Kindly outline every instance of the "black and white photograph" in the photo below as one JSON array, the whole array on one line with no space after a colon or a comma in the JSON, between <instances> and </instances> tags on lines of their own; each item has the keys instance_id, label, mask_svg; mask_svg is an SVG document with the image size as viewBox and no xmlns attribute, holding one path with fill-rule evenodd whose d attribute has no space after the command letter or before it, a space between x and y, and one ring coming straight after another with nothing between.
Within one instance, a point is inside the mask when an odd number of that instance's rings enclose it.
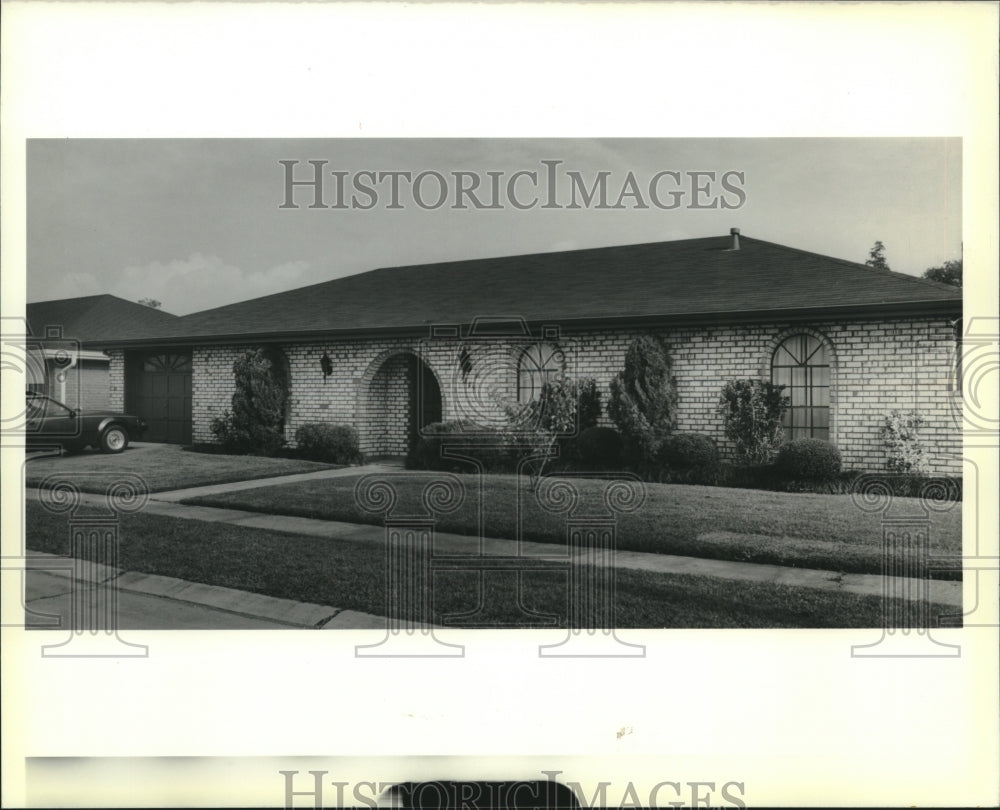
<instances>
[{"instance_id":1,"label":"black and white photograph","mask_svg":"<svg viewBox=\"0 0 1000 810\"><path fill-rule=\"evenodd\" d=\"M960 139L846 139L416 140L29 140L27 321L38 375L27 385L26 544L50 568L65 555L106 566L107 579L91 583L95 603L116 588L118 626L135 629L318 628L599 628L609 651L630 649L610 635L620 628L912 627L961 626L962 153ZM72 579L40 569L28 580L27 619L71 606ZM100 514L117 522L99 539L89 527Z\"/></svg>"},{"instance_id":2,"label":"black and white photograph","mask_svg":"<svg viewBox=\"0 0 1000 810\"><path fill-rule=\"evenodd\" d=\"M216 3L46 3L3 3L2 290L3 806L547 807L958 806L998 802L998 537L998 120L996 3Z\"/></svg>"}]
</instances>

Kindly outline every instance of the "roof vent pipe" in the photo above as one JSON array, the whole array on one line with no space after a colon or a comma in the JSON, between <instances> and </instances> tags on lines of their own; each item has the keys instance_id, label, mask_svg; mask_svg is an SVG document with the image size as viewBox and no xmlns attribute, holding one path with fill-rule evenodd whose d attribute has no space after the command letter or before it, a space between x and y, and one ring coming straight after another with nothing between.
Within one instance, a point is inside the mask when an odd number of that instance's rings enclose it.
<instances>
[{"instance_id":1,"label":"roof vent pipe","mask_svg":"<svg viewBox=\"0 0 1000 810\"><path fill-rule=\"evenodd\" d=\"M730 228L730 234L732 238L731 250L739 250L740 248L739 236L740 232L739 228Z\"/></svg>"}]
</instances>

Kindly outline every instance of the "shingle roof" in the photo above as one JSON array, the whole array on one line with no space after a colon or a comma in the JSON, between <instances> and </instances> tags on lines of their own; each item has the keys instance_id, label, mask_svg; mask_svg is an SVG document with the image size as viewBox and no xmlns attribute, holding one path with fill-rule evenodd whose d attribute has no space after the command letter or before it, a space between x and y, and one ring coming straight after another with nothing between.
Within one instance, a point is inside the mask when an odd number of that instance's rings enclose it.
<instances>
[{"instance_id":1,"label":"shingle roof","mask_svg":"<svg viewBox=\"0 0 1000 810\"><path fill-rule=\"evenodd\" d=\"M731 250L731 236L396 267L384 268L196 313L175 320L162 335L183 339L333 333L427 329L427 324L468 323L480 316L515 316L532 323L605 322L642 319L748 315L777 317L796 311L897 308L961 311L961 291L953 287L742 236L739 250Z\"/></svg>"},{"instance_id":2,"label":"shingle roof","mask_svg":"<svg viewBox=\"0 0 1000 810\"><path fill-rule=\"evenodd\" d=\"M47 327L61 327L63 337L84 342L98 342L108 340L123 340L147 338L163 333L170 325L179 320L177 316L108 294L29 303L25 306L30 333L36 337L45 338Z\"/></svg>"}]
</instances>

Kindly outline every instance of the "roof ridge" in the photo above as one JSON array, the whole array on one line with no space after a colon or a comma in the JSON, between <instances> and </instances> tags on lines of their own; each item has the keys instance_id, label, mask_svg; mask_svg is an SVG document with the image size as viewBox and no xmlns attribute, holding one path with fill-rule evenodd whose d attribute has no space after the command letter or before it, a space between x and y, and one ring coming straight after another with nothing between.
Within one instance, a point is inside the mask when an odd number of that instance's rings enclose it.
<instances>
[{"instance_id":1,"label":"roof ridge","mask_svg":"<svg viewBox=\"0 0 1000 810\"><path fill-rule=\"evenodd\" d=\"M856 262L791 246L784 245L752 237L745 237L741 234L741 240L765 244L788 251L824 259L856 269L871 272L885 273L893 277L908 281L929 285L939 290L953 292L960 292L961 288L951 285L937 282L917 276L892 270L880 271L860 262Z\"/></svg>"},{"instance_id":2,"label":"roof ridge","mask_svg":"<svg viewBox=\"0 0 1000 810\"><path fill-rule=\"evenodd\" d=\"M384 265L328 279L288 290L284 290L266 295L232 302L203 310L199 310L180 317L184 319L219 311L228 307L236 306L254 301L262 301L323 286L350 278L354 279L381 272L452 265L473 264L486 261L527 259L531 257L561 254L573 254L668 244L675 245L687 242L705 241L724 238L717 236L704 236L685 239L607 245L565 250L554 250L459 259L395 265Z\"/></svg>"},{"instance_id":3,"label":"roof ridge","mask_svg":"<svg viewBox=\"0 0 1000 810\"><path fill-rule=\"evenodd\" d=\"M173 319L180 317L170 312L146 305L112 294L105 294L100 298L110 299L110 302L119 302L128 304L134 307L142 307L156 314L152 317L166 316ZM106 302L102 301L94 305L97 306Z\"/></svg>"},{"instance_id":4,"label":"roof ridge","mask_svg":"<svg viewBox=\"0 0 1000 810\"><path fill-rule=\"evenodd\" d=\"M576 254L630 248L651 247L661 245L674 245L702 241L730 239L726 236L714 235L682 239L650 241L567 249L568 250L554 250L487 256L481 256L463 259L451 259L413 264L393 265L385 265L355 274L359 276L369 272L459 264L473 263L486 261L523 259L539 256L548 256L558 254Z\"/></svg>"},{"instance_id":5,"label":"roof ridge","mask_svg":"<svg viewBox=\"0 0 1000 810\"><path fill-rule=\"evenodd\" d=\"M58 299L48 299L40 301L36 301L26 302L26 306L46 304L58 304L73 301L85 301L91 299L95 299L115 297L109 293L100 293L84 296L74 296Z\"/></svg>"}]
</instances>

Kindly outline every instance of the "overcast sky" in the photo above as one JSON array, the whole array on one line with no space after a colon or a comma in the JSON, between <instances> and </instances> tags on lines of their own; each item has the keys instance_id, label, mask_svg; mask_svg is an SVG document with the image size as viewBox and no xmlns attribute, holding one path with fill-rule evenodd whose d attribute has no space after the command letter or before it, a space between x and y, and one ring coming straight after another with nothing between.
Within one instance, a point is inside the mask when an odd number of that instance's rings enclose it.
<instances>
[{"instance_id":1,"label":"overcast sky","mask_svg":"<svg viewBox=\"0 0 1000 810\"><path fill-rule=\"evenodd\" d=\"M133 301L147 296L161 301L166 311L183 314L384 266L720 235L737 226L746 235L863 263L876 239L883 241L891 269L912 274L961 256L961 143L959 139L880 139L506 140L34 140L28 145L28 301L37 301L108 292ZM357 172L439 171L449 182L447 201L437 209L438 183L432 177L421 186L426 210L416 204L404 178L400 180L399 209L391 209L389 180L374 184L379 199L371 209L310 209L312 190L295 189L296 209L283 209L286 171L279 160L298 160L296 178L312 176L309 160L325 160L324 204L337 201L332 171ZM603 170L607 175L608 205L614 205L632 173L640 196L623 196L620 209L568 208L570 183L567 173L576 171L589 187ZM502 172L499 210L453 209L457 171L473 173L481 182L477 198L489 205L489 172ZM523 176L514 188L518 202L540 201L532 210L517 210L507 197L506 184L516 171L538 171L541 188L536 194ZM546 200L544 160L558 160L558 209L539 208ZM663 174L657 186L660 202L669 205L671 189L683 192L677 207L665 211L650 200L649 185L659 172L680 172L681 184ZM690 172L716 172L694 180L707 190L694 193ZM743 193L724 190L720 178L730 171L729 182ZM718 208L692 208L717 198ZM372 196L360 194L359 203L369 205Z\"/></svg>"}]
</instances>

